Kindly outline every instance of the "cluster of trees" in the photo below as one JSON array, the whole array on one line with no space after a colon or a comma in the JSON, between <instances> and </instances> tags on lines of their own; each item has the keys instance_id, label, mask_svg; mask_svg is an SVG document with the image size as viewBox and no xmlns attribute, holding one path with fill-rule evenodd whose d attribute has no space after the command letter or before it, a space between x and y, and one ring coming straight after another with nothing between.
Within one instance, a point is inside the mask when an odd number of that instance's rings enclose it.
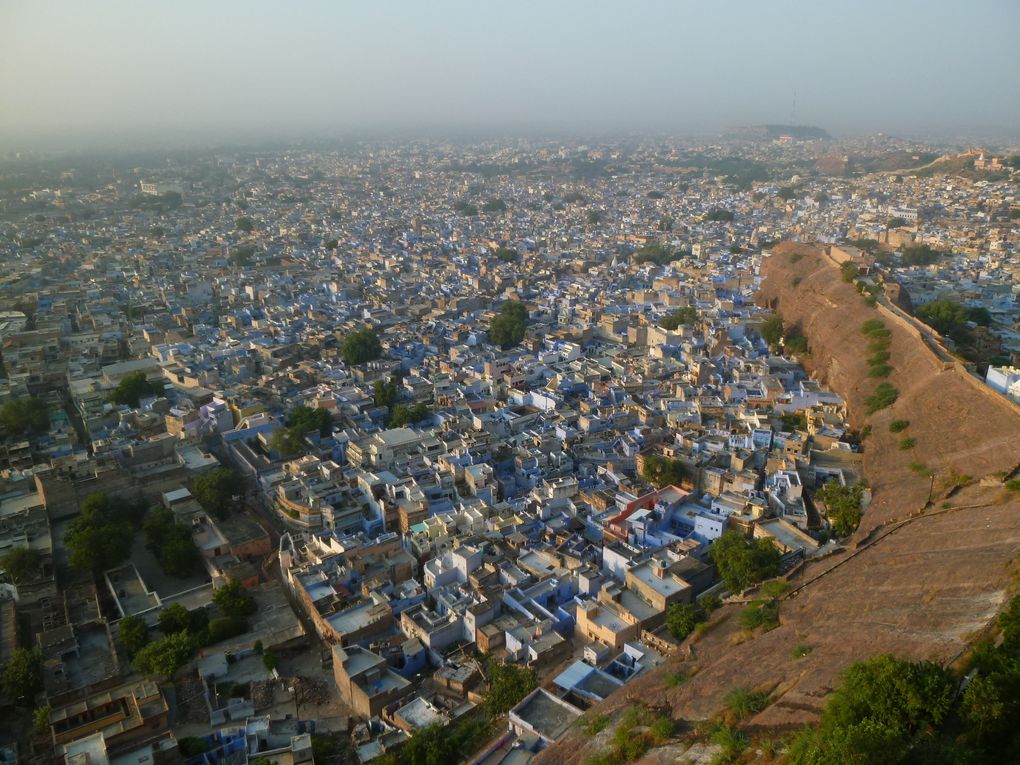
<instances>
[{"instance_id":1,"label":"cluster of trees","mask_svg":"<svg viewBox=\"0 0 1020 765\"><path fill-rule=\"evenodd\" d=\"M198 649L246 633L249 628L247 617L256 612L257 606L251 595L237 582L232 580L214 592L213 602L222 615L212 619L204 608L189 610L179 603L173 604L162 611L159 617L159 628L164 636L154 641L149 641L148 630L132 622L128 623L126 639L124 623L130 616L120 622L121 642L133 657L133 666L138 672L170 678L184 665L193 658Z\"/></svg>"},{"instance_id":2,"label":"cluster of trees","mask_svg":"<svg viewBox=\"0 0 1020 765\"><path fill-rule=\"evenodd\" d=\"M804 354L808 352L808 341L798 324L787 328L781 315L777 313L763 322L759 331L761 338L772 348L777 348L782 341L784 351L793 354Z\"/></svg>"},{"instance_id":3,"label":"cluster of trees","mask_svg":"<svg viewBox=\"0 0 1020 765\"><path fill-rule=\"evenodd\" d=\"M400 403L400 390L393 381L376 380L373 388L374 400L376 406L388 408L389 412L387 423L389 427L401 427L405 425L418 423L427 418L431 412L428 406L424 402L411 405Z\"/></svg>"},{"instance_id":4,"label":"cluster of trees","mask_svg":"<svg viewBox=\"0 0 1020 765\"><path fill-rule=\"evenodd\" d=\"M0 428L9 436L18 437L26 434L46 432L49 428L49 408L45 402L36 397L28 396L9 401L0 408Z\"/></svg>"},{"instance_id":5,"label":"cluster of trees","mask_svg":"<svg viewBox=\"0 0 1020 765\"><path fill-rule=\"evenodd\" d=\"M987 309L980 307L969 308L949 298L940 298L931 302L920 305L914 311L915 315L941 334L951 338L959 345L967 345L974 340L967 322L972 322L980 326L990 326L991 316Z\"/></svg>"},{"instance_id":6,"label":"cluster of trees","mask_svg":"<svg viewBox=\"0 0 1020 765\"><path fill-rule=\"evenodd\" d=\"M250 233L255 229L255 225L252 219L246 216L241 216L236 219L235 226L238 230L246 233Z\"/></svg>"},{"instance_id":7,"label":"cluster of trees","mask_svg":"<svg viewBox=\"0 0 1020 765\"><path fill-rule=\"evenodd\" d=\"M501 246L496 249L494 254L501 262L508 263L515 262L519 256L518 250Z\"/></svg>"},{"instance_id":8,"label":"cluster of trees","mask_svg":"<svg viewBox=\"0 0 1020 765\"><path fill-rule=\"evenodd\" d=\"M30 704L37 693L43 689L42 656L40 647L32 648L18 648L11 655L4 667L2 680L4 689L9 698L15 701L24 701Z\"/></svg>"},{"instance_id":9,"label":"cluster of trees","mask_svg":"<svg viewBox=\"0 0 1020 765\"><path fill-rule=\"evenodd\" d=\"M250 264L256 252L256 248L251 245L246 245L237 248L232 252L230 258L232 263L239 266L245 266Z\"/></svg>"},{"instance_id":10,"label":"cluster of trees","mask_svg":"<svg viewBox=\"0 0 1020 765\"><path fill-rule=\"evenodd\" d=\"M423 403L418 403L413 405L397 404L390 410L389 427L394 428L416 424L427 418L431 413L429 407Z\"/></svg>"},{"instance_id":11,"label":"cluster of trees","mask_svg":"<svg viewBox=\"0 0 1020 765\"><path fill-rule=\"evenodd\" d=\"M469 217L473 217L479 214L478 208L473 204L465 200L460 200L454 204L454 210L460 214Z\"/></svg>"},{"instance_id":12,"label":"cluster of trees","mask_svg":"<svg viewBox=\"0 0 1020 765\"><path fill-rule=\"evenodd\" d=\"M182 203L182 196L179 192L173 191L168 191L158 195L142 194L134 198L131 203L132 208L150 210L160 212L168 212L177 209Z\"/></svg>"},{"instance_id":13,"label":"cluster of trees","mask_svg":"<svg viewBox=\"0 0 1020 765\"><path fill-rule=\"evenodd\" d=\"M232 469L220 467L207 472L195 479L191 487L191 493L207 512L217 517L226 517L235 509L235 498L244 495L244 482L242 476Z\"/></svg>"},{"instance_id":14,"label":"cluster of trees","mask_svg":"<svg viewBox=\"0 0 1020 765\"><path fill-rule=\"evenodd\" d=\"M390 408L400 399L400 392L398 387L392 380L388 381L379 379L375 382L373 388L373 396L374 402L377 407L385 407Z\"/></svg>"},{"instance_id":15,"label":"cluster of trees","mask_svg":"<svg viewBox=\"0 0 1020 765\"><path fill-rule=\"evenodd\" d=\"M649 483L659 488L672 485L680 485L688 476L688 470L681 461L655 454L649 454L644 457L641 473L642 478Z\"/></svg>"},{"instance_id":16,"label":"cluster of trees","mask_svg":"<svg viewBox=\"0 0 1020 765\"><path fill-rule=\"evenodd\" d=\"M730 222L734 220L735 216L733 212L725 209L718 208L714 208L705 215L705 221L722 222Z\"/></svg>"},{"instance_id":17,"label":"cluster of trees","mask_svg":"<svg viewBox=\"0 0 1020 765\"><path fill-rule=\"evenodd\" d=\"M843 674L842 683L826 704L818 728L804 728L792 741L787 757L793 765L854 762L909 763L977 763L1014 761L1020 746L1020 728L1015 724L1020 715L1020 597L1014 597L997 621L1001 639L998 645L988 642L978 643L961 670L968 678L961 689L959 676L935 663L903 661L887 654L854 664Z\"/></svg>"},{"instance_id":18,"label":"cluster of trees","mask_svg":"<svg viewBox=\"0 0 1020 765\"><path fill-rule=\"evenodd\" d=\"M103 571L119 564L129 556L135 532L145 512L146 506L143 500L130 502L101 493L97 493L89 496L81 505L81 513L68 525L64 538L64 543L69 552L70 563L78 570L98 575Z\"/></svg>"},{"instance_id":19,"label":"cluster of trees","mask_svg":"<svg viewBox=\"0 0 1020 765\"><path fill-rule=\"evenodd\" d=\"M292 411L288 418L287 425L274 431L271 442L274 449L279 453L285 455L296 454L305 450L305 437L310 433L314 432L322 436L328 435L332 428L332 420L328 410L319 408L314 409L306 406L299 406Z\"/></svg>"},{"instance_id":20,"label":"cluster of trees","mask_svg":"<svg viewBox=\"0 0 1020 765\"><path fill-rule=\"evenodd\" d=\"M504 714L514 707L538 686L538 679L533 669L513 664L505 663L490 657L485 664L489 685L485 695L485 704L491 713L497 715Z\"/></svg>"},{"instance_id":21,"label":"cluster of trees","mask_svg":"<svg viewBox=\"0 0 1020 765\"><path fill-rule=\"evenodd\" d=\"M730 530L723 533L710 547L710 555L721 577L728 588L733 591L739 591L778 574L780 569L781 554L768 538L749 540L737 531Z\"/></svg>"},{"instance_id":22,"label":"cluster of trees","mask_svg":"<svg viewBox=\"0 0 1020 765\"><path fill-rule=\"evenodd\" d=\"M523 303L516 301L505 301L499 313L491 319L488 331L488 338L491 343L498 345L504 350L513 347L522 341L525 335L528 319L528 311Z\"/></svg>"},{"instance_id":23,"label":"cluster of trees","mask_svg":"<svg viewBox=\"0 0 1020 765\"><path fill-rule=\"evenodd\" d=\"M834 481L827 481L815 496L825 504L827 517L834 533L838 537L847 537L856 530L861 520L861 509L864 487L860 482L847 486Z\"/></svg>"},{"instance_id":24,"label":"cluster of trees","mask_svg":"<svg viewBox=\"0 0 1020 765\"><path fill-rule=\"evenodd\" d=\"M0 569L6 572L15 584L20 584L31 579L38 571L41 560L41 554L36 550L29 547L20 547L11 549L0 558Z\"/></svg>"},{"instance_id":25,"label":"cluster of trees","mask_svg":"<svg viewBox=\"0 0 1020 765\"><path fill-rule=\"evenodd\" d=\"M186 577L196 571L200 562L200 554L194 542L189 528L176 522L173 512L165 507L148 513L143 526L148 549L153 552L163 571L169 575L180 578Z\"/></svg>"},{"instance_id":26,"label":"cluster of trees","mask_svg":"<svg viewBox=\"0 0 1020 765\"><path fill-rule=\"evenodd\" d=\"M676 260L690 256L690 251L681 251L672 249L657 242L651 242L639 248L635 253L633 257L635 262L640 264L647 263L652 263L662 266L666 265Z\"/></svg>"},{"instance_id":27,"label":"cluster of trees","mask_svg":"<svg viewBox=\"0 0 1020 765\"><path fill-rule=\"evenodd\" d=\"M673 311L662 318L659 323L663 328L671 331L676 329L682 325L692 325L698 318L698 312L696 308L692 306L684 306Z\"/></svg>"},{"instance_id":28,"label":"cluster of trees","mask_svg":"<svg viewBox=\"0 0 1020 765\"><path fill-rule=\"evenodd\" d=\"M759 330L761 338L771 347L777 347L782 338L784 330L784 322L781 315L775 314L763 322Z\"/></svg>"},{"instance_id":29,"label":"cluster of trees","mask_svg":"<svg viewBox=\"0 0 1020 765\"><path fill-rule=\"evenodd\" d=\"M495 198L486 201L481 208L483 212L490 213L501 213L507 211L507 204L501 199Z\"/></svg>"},{"instance_id":30,"label":"cluster of trees","mask_svg":"<svg viewBox=\"0 0 1020 765\"><path fill-rule=\"evenodd\" d=\"M789 432L796 430L806 430L808 425L807 416L805 412L785 412L780 417L782 429Z\"/></svg>"},{"instance_id":31,"label":"cluster of trees","mask_svg":"<svg viewBox=\"0 0 1020 765\"><path fill-rule=\"evenodd\" d=\"M352 366L369 362L380 358L382 354L382 346L377 334L373 329L367 327L353 333L345 338L340 349L340 356L345 363Z\"/></svg>"},{"instance_id":32,"label":"cluster of trees","mask_svg":"<svg viewBox=\"0 0 1020 765\"><path fill-rule=\"evenodd\" d=\"M144 371L138 371L127 375L121 380L111 393L109 399L114 404L138 407L141 398L149 396L157 396L163 393L165 386L162 381L149 381Z\"/></svg>"},{"instance_id":33,"label":"cluster of trees","mask_svg":"<svg viewBox=\"0 0 1020 765\"><path fill-rule=\"evenodd\" d=\"M937 250L926 244L915 244L904 247L902 251L902 262L904 266L929 265L938 261L945 253L942 251Z\"/></svg>"},{"instance_id":34,"label":"cluster of trees","mask_svg":"<svg viewBox=\"0 0 1020 765\"><path fill-rule=\"evenodd\" d=\"M666 617L666 627L669 632L676 640L680 641L684 639L697 628L699 624L705 622L710 614L720 605L719 599L712 595L705 595L695 603L675 603L669 607Z\"/></svg>"}]
</instances>

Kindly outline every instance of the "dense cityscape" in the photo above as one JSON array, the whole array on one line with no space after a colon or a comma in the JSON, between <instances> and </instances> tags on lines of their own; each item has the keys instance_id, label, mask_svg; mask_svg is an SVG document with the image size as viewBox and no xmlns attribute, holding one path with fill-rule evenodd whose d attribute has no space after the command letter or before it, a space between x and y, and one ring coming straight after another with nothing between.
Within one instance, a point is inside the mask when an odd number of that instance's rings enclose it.
<instances>
[{"instance_id":1,"label":"dense cityscape","mask_svg":"<svg viewBox=\"0 0 1020 765\"><path fill-rule=\"evenodd\" d=\"M874 312L857 330L870 341L868 417L898 400L888 327L901 320L940 357L1009 408L1020 402L1020 161L1008 152L936 146L881 136L836 141L812 129L770 126L704 141L347 141L336 145L75 157L9 153L0 164L0 337L3 369L0 384L0 645L4 703L21 723L4 732L2 761L79 765L352 762L527 763L573 730L596 738L611 719L593 707L648 676L679 688L699 636L722 621L739 626L740 643L779 626L781 602L811 562L840 559L861 544L873 492L865 470L873 427L892 432L933 505L939 474L905 418L874 426L817 372L828 357L809 326L760 296L767 262L818 262ZM629 763L680 734L662 707L635 705L616 725L597 763ZM686 738L687 762L736 761L735 727ZM726 703L759 712L770 694L746 689ZM1003 470L990 482L1008 495L1020 486ZM815 290L795 275L786 290Z\"/></svg>"}]
</instances>

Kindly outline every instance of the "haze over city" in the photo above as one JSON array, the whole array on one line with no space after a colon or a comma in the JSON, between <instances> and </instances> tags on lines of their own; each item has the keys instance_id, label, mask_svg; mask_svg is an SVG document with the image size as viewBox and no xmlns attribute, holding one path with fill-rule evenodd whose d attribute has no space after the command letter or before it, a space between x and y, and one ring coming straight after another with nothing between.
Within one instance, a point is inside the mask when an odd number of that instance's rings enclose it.
<instances>
[{"instance_id":1,"label":"haze over city","mask_svg":"<svg viewBox=\"0 0 1020 765\"><path fill-rule=\"evenodd\" d=\"M5 147L199 143L294 138L383 130L452 135L549 131L590 134L621 132L703 133L734 125L795 122L822 126L834 134L882 131L918 136L1010 135L1020 123L1020 54L1014 40L1020 20L1020 4L1010 0L877 2L601 2L320 2L43 2L0 4L0 139Z\"/></svg>"},{"instance_id":2,"label":"haze over city","mask_svg":"<svg viewBox=\"0 0 1020 765\"><path fill-rule=\"evenodd\" d=\"M1020 109L1016 0L843 2L698 1L145 2L0 2L0 765L979 765L1016 762L1020 746Z\"/></svg>"}]
</instances>

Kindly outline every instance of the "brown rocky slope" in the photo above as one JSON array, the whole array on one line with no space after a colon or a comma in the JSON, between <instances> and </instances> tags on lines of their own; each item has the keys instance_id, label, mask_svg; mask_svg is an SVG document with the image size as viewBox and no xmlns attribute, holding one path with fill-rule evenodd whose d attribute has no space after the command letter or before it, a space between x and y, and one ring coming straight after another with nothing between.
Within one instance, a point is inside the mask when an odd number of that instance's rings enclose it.
<instances>
[{"instance_id":1,"label":"brown rocky slope","mask_svg":"<svg viewBox=\"0 0 1020 765\"><path fill-rule=\"evenodd\" d=\"M1020 549L1020 497L1003 489L1000 477L1014 472L1020 459L1020 410L972 377L910 319L883 305L869 309L821 247L784 242L764 264L760 301L776 307L788 325L799 323L811 345L804 367L847 399L854 426L873 426L866 443L865 472L875 497L848 550L804 567L791 581L793 590L781 607L781 626L763 634L747 635L736 623L740 605L729 605L714 614L706 631L684 646L683 657L625 687L604 702L599 711L611 713L631 703L669 704L676 718L690 721L708 718L722 707L724 695L735 686L771 692L772 704L749 723L753 726L788 728L814 721L843 669L853 662L880 653L952 663L993 621L1015 582L1013 563ZM868 417L863 403L878 381L867 377L867 339L859 332L863 321L880 317L891 331L891 382L901 392L894 405ZM541 763L581 763L591 752L583 734L576 729L542 755ZM900 435L888 432L892 419L909 419L910 427ZM935 476L918 475L910 463L924 463ZM914 450L899 449L904 436L917 440ZM810 647L807 656L795 656L794 647ZM677 685L678 672L691 679Z\"/></svg>"}]
</instances>

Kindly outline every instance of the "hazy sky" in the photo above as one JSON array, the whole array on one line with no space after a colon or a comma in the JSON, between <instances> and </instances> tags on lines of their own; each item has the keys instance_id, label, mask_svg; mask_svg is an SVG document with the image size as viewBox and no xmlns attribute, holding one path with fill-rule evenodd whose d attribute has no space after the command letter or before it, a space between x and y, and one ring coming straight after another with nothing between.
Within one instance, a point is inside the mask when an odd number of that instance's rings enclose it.
<instances>
[{"instance_id":1,"label":"hazy sky","mask_svg":"<svg viewBox=\"0 0 1020 765\"><path fill-rule=\"evenodd\" d=\"M732 125L790 121L796 93L795 121L836 132L883 131L916 134L953 131L1020 132L1020 0L700 0L603 2L564 0L440 0L335 2L235 0L70 0L0 0L0 147L46 139L162 140L167 137L271 137L388 127L415 130L549 129L594 132L625 130L696 132Z\"/></svg>"}]
</instances>

